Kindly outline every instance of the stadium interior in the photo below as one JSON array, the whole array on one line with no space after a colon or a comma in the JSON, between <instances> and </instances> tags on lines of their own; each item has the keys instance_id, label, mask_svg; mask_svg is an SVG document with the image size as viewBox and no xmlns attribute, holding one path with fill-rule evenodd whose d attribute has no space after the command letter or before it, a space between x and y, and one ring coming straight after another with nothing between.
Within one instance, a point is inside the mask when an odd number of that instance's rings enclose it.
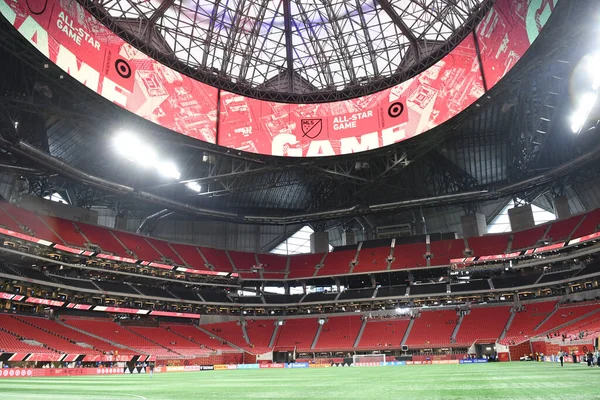
<instances>
[{"instance_id":1,"label":"stadium interior","mask_svg":"<svg viewBox=\"0 0 600 400\"><path fill-rule=\"evenodd\" d=\"M224 369L480 363L527 360L576 362L597 349L600 336L600 59L600 8L596 0L443 0L427 2L397 0L317 1L39 0L0 1L0 53L3 77L0 81L0 368L0 378L48 376L50 368L58 375L138 373Z\"/></svg>"}]
</instances>

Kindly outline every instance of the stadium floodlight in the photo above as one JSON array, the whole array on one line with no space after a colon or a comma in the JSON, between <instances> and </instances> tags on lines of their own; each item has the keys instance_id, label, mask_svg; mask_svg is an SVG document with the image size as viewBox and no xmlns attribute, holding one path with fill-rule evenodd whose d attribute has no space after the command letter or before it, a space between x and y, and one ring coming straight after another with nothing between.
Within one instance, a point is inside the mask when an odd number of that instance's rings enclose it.
<instances>
[{"instance_id":1,"label":"stadium floodlight","mask_svg":"<svg viewBox=\"0 0 600 400\"><path fill-rule=\"evenodd\" d=\"M401 314L407 314L411 311L410 310L409 308L404 308L398 307L395 309L396 313Z\"/></svg>"},{"instance_id":2,"label":"stadium floodlight","mask_svg":"<svg viewBox=\"0 0 600 400\"><path fill-rule=\"evenodd\" d=\"M157 169L159 173L165 177L170 178L177 180L179 179L181 175L174 163L173 163L169 161L162 161L157 165Z\"/></svg>"},{"instance_id":3,"label":"stadium floodlight","mask_svg":"<svg viewBox=\"0 0 600 400\"><path fill-rule=\"evenodd\" d=\"M579 104L577 109L571 118L571 128L574 133L580 133L584 126L591 112L597 101L598 93L592 92L588 92L583 95L580 99Z\"/></svg>"},{"instance_id":4,"label":"stadium floodlight","mask_svg":"<svg viewBox=\"0 0 600 400\"><path fill-rule=\"evenodd\" d=\"M197 182L188 182L184 185L187 187L191 190L197 193L200 193L202 188L201 189L201 185Z\"/></svg>"},{"instance_id":5,"label":"stadium floodlight","mask_svg":"<svg viewBox=\"0 0 600 400\"><path fill-rule=\"evenodd\" d=\"M128 132L119 132L113 139L113 144L117 152L122 155L129 159L133 151L134 152L139 148L140 142L137 137L133 135Z\"/></svg>"},{"instance_id":6,"label":"stadium floodlight","mask_svg":"<svg viewBox=\"0 0 600 400\"><path fill-rule=\"evenodd\" d=\"M600 53L594 53L589 56L588 61L588 71L591 76L592 80L592 90L596 91L600 90Z\"/></svg>"},{"instance_id":7,"label":"stadium floodlight","mask_svg":"<svg viewBox=\"0 0 600 400\"><path fill-rule=\"evenodd\" d=\"M120 132L113 140L113 144L117 152L124 157L144 167L150 167L156 165L158 158L157 152L150 146L145 143L138 137L128 132Z\"/></svg>"}]
</instances>

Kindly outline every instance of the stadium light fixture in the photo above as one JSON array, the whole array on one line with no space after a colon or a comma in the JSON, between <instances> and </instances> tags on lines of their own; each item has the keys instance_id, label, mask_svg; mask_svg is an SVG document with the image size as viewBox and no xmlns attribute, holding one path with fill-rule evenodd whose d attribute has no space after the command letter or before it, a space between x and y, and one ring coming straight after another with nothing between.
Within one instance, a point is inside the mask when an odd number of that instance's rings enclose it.
<instances>
[{"instance_id":1,"label":"stadium light fixture","mask_svg":"<svg viewBox=\"0 0 600 400\"><path fill-rule=\"evenodd\" d=\"M174 163L173 163L169 161L163 161L159 163L158 162L157 168L158 172L163 176L169 178L177 180L179 179L181 175Z\"/></svg>"},{"instance_id":2,"label":"stadium light fixture","mask_svg":"<svg viewBox=\"0 0 600 400\"><path fill-rule=\"evenodd\" d=\"M200 193L202 188L200 184L197 182L188 182L184 185L188 188L193 191L197 193Z\"/></svg>"},{"instance_id":3,"label":"stadium light fixture","mask_svg":"<svg viewBox=\"0 0 600 400\"><path fill-rule=\"evenodd\" d=\"M130 159L131 152L139 147L140 143L136 136L133 135L128 132L119 132L113 139L113 145L116 151L123 156Z\"/></svg>"},{"instance_id":4,"label":"stadium light fixture","mask_svg":"<svg viewBox=\"0 0 600 400\"><path fill-rule=\"evenodd\" d=\"M113 145L117 153L131 161L145 168L155 167L160 174L166 177L178 180L181 175L174 163L169 161L161 160L156 150L147 144L137 136L125 131L117 134L113 139Z\"/></svg>"}]
</instances>

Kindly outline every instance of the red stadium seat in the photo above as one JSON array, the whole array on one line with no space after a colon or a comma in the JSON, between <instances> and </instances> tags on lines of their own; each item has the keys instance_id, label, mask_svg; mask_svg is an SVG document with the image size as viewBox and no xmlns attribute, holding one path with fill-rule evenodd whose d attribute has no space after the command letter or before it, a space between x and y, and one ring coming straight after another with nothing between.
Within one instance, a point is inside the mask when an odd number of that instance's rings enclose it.
<instances>
[{"instance_id":1,"label":"red stadium seat","mask_svg":"<svg viewBox=\"0 0 600 400\"><path fill-rule=\"evenodd\" d=\"M436 310L434 311L425 311L421 312L420 316L415 319L408 337L406 343L411 348L421 348L444 347L450 346L450 341L458 319L456 310Z\"/></svg>"},{"instance_id":2,"label":"red stadium seat","mask_svg":"<svg viewBox=\"0 0 600 400\"><path fill-rule=\"evenodd\" d=\"M373 320L369 319L367 323L358 344L357 349L366 350L383 350L392 348L395 349L399 348L406 331L410 322L410 319L395 319Z\"/></svg>"},{"instance_id":3,"label":"red stadium seat","mask_svg":"<svg viewBox=\"0 0 600 400\"><path fill-rule=\"evenodd\" d=\"M511 313L509 306L495 306L493 307L480 307L471 309L468 315L464 316L455 339L455 345L470 347L474 342L487 343L495 343L500 336L507 323Z\"/></svg>"},{"instance_id":4,"label":"red stadium seat","mask_svg":"<svg viewBox=\"0 0 600 400\"><path fill-rule=\"evenodd\" d=\"M323 325L315 347L315 350L321 351L351 349L353 347L360 329L363 323L362 319L360 315L329 317Z\"/></svg>"}]
</instances>

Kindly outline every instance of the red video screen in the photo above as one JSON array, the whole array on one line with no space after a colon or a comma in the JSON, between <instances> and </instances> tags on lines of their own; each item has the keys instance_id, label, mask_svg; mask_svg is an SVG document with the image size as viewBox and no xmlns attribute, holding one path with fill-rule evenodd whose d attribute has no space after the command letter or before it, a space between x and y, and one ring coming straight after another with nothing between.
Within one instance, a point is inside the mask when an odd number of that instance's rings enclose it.
<instances>
[{"instance_id":1,"label":"red video screen","mask_svg":"<svg viewBox=\"0 0 600 400\"><path fill-rule=\"evenodd\" d=\"M0 0L0 13L45 56L74 78L108 100L139 116L176 132L210 143L217 143L216 127L219 126L218 145L247 152L290 157L313 157L355 153L385 146L415 137L451 119L475 102L504 77L526 52L550 17L558 0L498 0L477 27L474 34L468 36L440 61L416 76L394 87L360 98L338 102L315 104L285 104L259 100L221 91L218 105L219 90L183 75L140 52L109 30L74 1L46 0L44 7L35 7L40 0L25 2ZM480 62L476 52L475 39L480 50Z\"/></svg>"}]
</instances>

